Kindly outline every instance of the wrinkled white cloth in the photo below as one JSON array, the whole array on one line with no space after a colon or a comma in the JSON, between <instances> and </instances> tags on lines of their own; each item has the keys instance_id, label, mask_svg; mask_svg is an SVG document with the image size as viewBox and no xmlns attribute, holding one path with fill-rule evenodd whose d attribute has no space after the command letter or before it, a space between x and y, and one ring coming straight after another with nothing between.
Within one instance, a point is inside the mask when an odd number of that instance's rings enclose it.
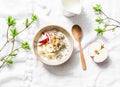
<instances>
[{"instance_id":1,"label":"wrinkled white cloth","mask_svg":"<svg viewBox=\"0 0 120 87\"><path fill-rule=\"evenodd\" d=\"M21 42L24 40L30 41L29 42L32 48L32 42L34 37L38 30L45 26L50 25L58 25L64 27L71 35L72 37L71 28L73 24L78 24L82 27L83 31L82 45L83 47L84 54L86 59L87 69L86 71L83 71L81 67L81 61L79 57L79 50L76 42L74 39L74 49L73 53L71 57L65 64L58 66L52 67L54 66L48 66L40 62L35 56L33 50L31 51L33 52L26 52L22 50L20 52L14 60L14 64L8 67L4 67L0 72L0 87L119 87L120 83L120 52L119 54L120 49L119 44L120 46L120 31L119 29L114 32L107 32L103 35L105 36L98 37L95 32L94 29L97 25L95 22L95 17L96 17L92 9L92 8L95 4L100 3L102 6L104 10L109 16L114 18L120 21L120 10L119 12L120 4L119 6L120 1L118 0L99 0L101 1L93 0L81 0L82 6L82 11L80 15L69 18L68 18L63 15L63 11L61 3L61 0L0 0L0 47L1 47L5 40L5 34L6 30L5 29L7 28L6 21L7 16L11 15L17 19L17 27L19 28L23 28L23 21L24 23L26 17L30 17L31 14L34 13L38 15L39 19L39 21L32 25L29 30L28 30L21 34L18 38ZM105 46L109 51L109 57L105 62L98 64L94 63L92 59L89 57L88 52L88 45L95 41L100 40L104 42Z\"/></svg>"}]
</instances>

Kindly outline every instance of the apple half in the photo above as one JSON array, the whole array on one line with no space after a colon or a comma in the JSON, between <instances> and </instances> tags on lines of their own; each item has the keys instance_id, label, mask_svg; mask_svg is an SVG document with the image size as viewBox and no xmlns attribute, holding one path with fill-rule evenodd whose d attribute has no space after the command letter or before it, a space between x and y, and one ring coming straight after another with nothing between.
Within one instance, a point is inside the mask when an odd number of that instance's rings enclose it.
<instances>
[{"instance_id":1,"label":"apple half","mask_svg":"<svg viewBox=\"0 0 120 87\"><path fill-rule=\"evenodd\" d=\"M108 50L103 46L105 45L97 41L95 42L94 42L88 47L88 51L91 58L97 63L98 63L102 62L108 58Z\"/></svg>"}]
</instances>

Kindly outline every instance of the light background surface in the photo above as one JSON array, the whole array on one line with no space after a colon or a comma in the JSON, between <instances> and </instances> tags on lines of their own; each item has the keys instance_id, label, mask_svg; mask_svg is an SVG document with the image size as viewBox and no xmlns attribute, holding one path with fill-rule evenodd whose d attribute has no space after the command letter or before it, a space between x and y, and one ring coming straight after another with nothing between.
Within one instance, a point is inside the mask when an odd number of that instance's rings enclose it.
<instances>
[{"instance_id":1,"label":"light background surface","mask_svg":"<svg viewBox=\"0 0 120 87\"><path fill-rule=\"evenodd\" d=\"M97 37L95 32L94 29L97 25L94 20L96 16L95 15L92 9L92 8L95 4L99 3L102 5L103 9L106 13L109 16L116 19L120 21L120 4L119 6L120 0L81 0L82 7L82 11L80 15L70 18L68 18L63 15L63 11L61 3L61 0L0 0L0 45L1 47L5 40L5 34L7 26L5 23L6 23L6 18L10 15L11 15L17 19L17 27L21 29L22 28L24 27L23 22L24 22L26 17L30 17L31 14L34 13L38 15L39 19L39 21L31 26L29 30L22 33L23 34L16 39L22 40L26 40L30 42L32 48L32 42L34 37L38 30L45 26L50 25L52 24L61 26L68 30L71 35L71 28L73 24L78 24L82 27L83 31L82 45L83 47L87 65L87 71L83 71L81 67L81 62L79 56L79 50L76 42L74 39L74 51L69 61L64 64L60 66L52 67L45 65L38 61L33 52L25 52L21 50L19 55L14 59L14 63L13 65L9 67L5 67L1 72L0 70L0 87L119 87L120 83L120 31L119 29L114 32L109 32L105 33L103 37ZM105 46L109 51L109 59L104 62L100 64L97 64L92 61L88 54L88 45L94 41L97 41L95 40L100 40L104 42ZM0 55L2 55L5 53L1 53Z\"/></svg>"}]
</instances>

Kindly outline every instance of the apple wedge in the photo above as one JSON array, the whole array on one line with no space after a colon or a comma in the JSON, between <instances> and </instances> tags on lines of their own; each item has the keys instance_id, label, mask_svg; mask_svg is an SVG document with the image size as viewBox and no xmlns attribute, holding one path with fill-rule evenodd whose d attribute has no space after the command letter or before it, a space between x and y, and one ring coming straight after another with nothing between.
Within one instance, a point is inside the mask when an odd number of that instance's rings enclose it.
<instances>
[{"instance_id":1,"label":"apple wedge","mask_svg":"<svg viewBox=\"0 0 120 87\"><path fill-rule=\"evenodd\" d=\"M95 41L97 42L93 42L88 48L88 52L91 58L97 63L98 63L102 62L108 58L108 51L104 46L104 45L99 42Z\"/></svg>"}]
</instances>

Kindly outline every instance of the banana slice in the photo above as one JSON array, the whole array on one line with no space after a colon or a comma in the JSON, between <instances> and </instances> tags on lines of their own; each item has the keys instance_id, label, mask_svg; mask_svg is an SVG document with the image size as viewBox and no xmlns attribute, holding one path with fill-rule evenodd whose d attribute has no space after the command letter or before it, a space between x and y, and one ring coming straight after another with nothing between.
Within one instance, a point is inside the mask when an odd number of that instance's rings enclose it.
<instances>
[{"instance_id":1,"label":"banana slice","mask_svg":"<svg viewBox=\"0 0 120 87\"><path fill-rule=\"evenodd\" d=\"M54 48L52 44L48 44L46 47L46 51L49 52L53 52L54 50Z\"/></svg>"}]
</instances>

